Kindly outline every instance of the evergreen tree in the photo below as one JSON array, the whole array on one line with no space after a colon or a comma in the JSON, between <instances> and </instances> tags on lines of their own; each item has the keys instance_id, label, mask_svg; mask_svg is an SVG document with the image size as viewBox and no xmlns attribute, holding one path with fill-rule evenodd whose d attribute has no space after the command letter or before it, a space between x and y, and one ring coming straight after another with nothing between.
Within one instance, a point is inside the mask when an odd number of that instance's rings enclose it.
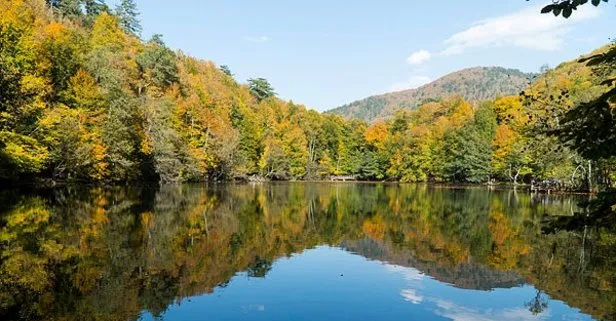
<instances>
[{"instance_id":1,"label":"evergreen tree","mask_svg":"<svg viewBox=\"0 0 616 321\"><path fill-rule=\"evenodd\" d=\"M475 114L474 120L470 122L458 131L450 131L446 138L445 153L446 157L445 170L446 175L452 180L465 182L476 183L487 181L491 172L492 141L494 136L496 125L496 117L490 104L482 104L478 109Z\"/></svg>"},{"instance_id":2,"label":"evergreen tree","mask_svg":"<svg viewBox=\"0 0 616 321\"><path fill-rule=\"evenodd\" d=\"M52 8L56 10L62 15L71 18L75 18L83 16L83 12L81 7L83 0L47 0L47 4Z\"/></svg>"},{"instance_id":3,"label":"evergreen tree","mask_svg":"<svg viewBox=\"0 0 616 321\"><path fill-rule=\"evenodd\" d=\"M228 76L233 77L234 75L231 71L229 67L226 65L221 65L219 68L220 72L221 71Z\"/></svg>"},{"instance_id":4,"label":"evergreen tree","mask_svg":"<svg viewBox=\"0 0 616 321\"><path fill-rule=\"evenodd\" d=\"M137 6L134 0L123 0L116 8L116 15L120 18L120 23L123 28L127 33L132 34L136 36L140 36L142 29L139 19L138 20L139 12Z\"/></svg>"},{"instance_id":5,"label":"evergreen tree","mask_svg":"<svg viewBox=\"0 0 616 321\"><path fill-rule=\"evenodd\" d=\"M250 78L248 82L250 90L254 97L256 97L258 101L261 101L268 98L276 96L276 93L273 88L266 79L262 78L258 78L254 79Z\"/></svg>"},{"instance_id":6,"label":"evergreen tree","mask_svg":"<svg viewBox=\"0 0 616 321\"><path fill-rule=\"evenodd\" d=\"M83 4L85 8L87 17L91 19L94 18L104 12L109 12L109 8L108 7L103 0L83 0Z\"/></svg>"}]
</instances>

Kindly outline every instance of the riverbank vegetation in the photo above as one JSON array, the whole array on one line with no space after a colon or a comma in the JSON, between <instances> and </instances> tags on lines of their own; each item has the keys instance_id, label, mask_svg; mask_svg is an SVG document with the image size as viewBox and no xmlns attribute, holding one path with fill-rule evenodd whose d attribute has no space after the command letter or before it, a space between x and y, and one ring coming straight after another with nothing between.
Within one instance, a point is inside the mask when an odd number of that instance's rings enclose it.
<instances>
[{"instance_id":1,"label":"riverbank vegetation","mask_svg":"<svg viewBox=\"0 0 616 321\"><path fill-rule=\"evenodd\" d=\"M361 180L386 180L408 182L459 182L480 183L492 180L515 183L548 180L571 189L590 189L612 186L614 178L614 129L611 111L614 106L614 45L608 45L585 58L591 60L567 62L529 81L529 88L519 95L473 104L456 97L441 97L410 111L400 111L392 120L370 123L324 114L276 97L275 89L263 78L250 79L245 85L235 80L230 68L194 58L166 46L160 35L142 42L136 6L132 0L124 0L115 10L96 0L7 0L0 3L0 179L11 181L35 177L55 180L70 180L114 183L141 180L169 183L188 181L245 179L253 176L273 180L318 180L334 175L352 175Z\"/></svg>"}]
</instances>

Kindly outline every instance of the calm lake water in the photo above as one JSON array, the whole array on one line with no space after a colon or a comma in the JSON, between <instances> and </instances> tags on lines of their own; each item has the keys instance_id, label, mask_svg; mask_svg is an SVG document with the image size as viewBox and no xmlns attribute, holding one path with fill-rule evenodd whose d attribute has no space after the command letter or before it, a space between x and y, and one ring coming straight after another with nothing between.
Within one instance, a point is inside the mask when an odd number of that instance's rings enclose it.
<instances>
[{"instance_id":1,"label":"calm lake water","mask_svg":"<svg viewBox=\"0 0 616 321\"><path fill-rule=\"evenodd\" d=\"M287 184L256 185L135 187L127 188L68 188L49 190L0 192L0 320L446 320L610 320L616 318L616 234L613 228L574 224L569 216L582 210L576 204L584 199L561 195L530 195L522 191L490 191L484 188L460 189L433 188L417 185L339 184Z\"/></svg>"}]
</instances>

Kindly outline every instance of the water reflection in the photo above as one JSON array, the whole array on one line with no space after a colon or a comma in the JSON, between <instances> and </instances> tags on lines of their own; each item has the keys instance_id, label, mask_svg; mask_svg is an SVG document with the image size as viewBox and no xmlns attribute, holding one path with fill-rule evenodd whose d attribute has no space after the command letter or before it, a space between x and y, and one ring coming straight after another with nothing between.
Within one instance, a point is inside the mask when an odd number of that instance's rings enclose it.
<instances>
[{"instance_id":1,"label":"water reflection","mask_svg":"<svg viewBox=\"0 0 616 321\"><path fill-rule=\"evenodd\" d=\"M304 285L305 293L330 277L317 271L336 273L337 263L349 261L353 270L368 273L373 265L381 268L355 279L347 274L339 279L354 280L353 284L332 283L332 290L353 293L355 302L375 301L387 304L389 313L399 312L387 298L392 292L407 305L426 305L432 312L423 319L501 319L512 317L551 319L559 311L575 313L569 306L598 319L613 319L616 305L616 231L612 228L587 226L584 230L560 231L546 234L546 216L568 215L576 210L577 199L569 196L536 196L510 191L487 191L483 189L431 189L421 185L315 184L273 184L230 186L169 186L160 188L62 189L33 193L3 192L0 222L0 320L133 320L157 316L172 320L177 303L198 298L222 314L221 305L212 303L217 295L194 296L229 290L237 300L248 290L242 283L265 278L270 289L277 275L289 269L281 284ZM483 305L461 304L469 290L482 290ZM396 291L400 284L382 275L384 261L389 272L400 274L409 286ZM490 304L505 302L517 308L500 309L502 315L490 315ZM257 302L246 304L242 309L266 312L267 307ZM270 297L292 306L295 299L281 293ZM309 282L294 275L313 267ZM338 248L319 248L300 256L296 254L320 245L330 245ZM363 296L356 295L358 285L366 284L367 293ZM348 307L331 307L328 316L340 309L349 314ZM420 282L428 289L420 292L414 282ZM313 319L324 315L321 309L320 315L304 316ZM312 302L320 298L304 297ZM294 260L282 259L294 255Z\"/></svg>"}]
</instances>

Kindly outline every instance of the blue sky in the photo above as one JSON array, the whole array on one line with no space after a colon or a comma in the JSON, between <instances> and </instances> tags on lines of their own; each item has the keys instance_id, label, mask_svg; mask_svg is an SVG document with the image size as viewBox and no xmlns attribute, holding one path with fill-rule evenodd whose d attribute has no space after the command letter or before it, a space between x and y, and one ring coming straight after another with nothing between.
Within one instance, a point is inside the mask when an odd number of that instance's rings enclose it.
<instances>
[{"instance_id":1,"label":"blue sky","mask_svg":"<svg viewBox=\"0 0 616 321\"><path fill-rule=\"evenodd\" d=\"M476 66L500 66L520 69L524 71L537 71L543 63L553 66L599 47L615 35L616 8L610 3L597 9L589 7L581 10L570 20L539 15L539 8L552 0L533 0L419 1L388 0L368 1L314 0L310 1L266 0L201 1L197 0L137 0L141 13L144 39L155 33L162 33L168 45L194 56L229 66L240 82L252 77L263 77L268 79L282 98L319 110L325 110L375 94L414 87L459 69Z\"/></svg>"}]
</instances>

